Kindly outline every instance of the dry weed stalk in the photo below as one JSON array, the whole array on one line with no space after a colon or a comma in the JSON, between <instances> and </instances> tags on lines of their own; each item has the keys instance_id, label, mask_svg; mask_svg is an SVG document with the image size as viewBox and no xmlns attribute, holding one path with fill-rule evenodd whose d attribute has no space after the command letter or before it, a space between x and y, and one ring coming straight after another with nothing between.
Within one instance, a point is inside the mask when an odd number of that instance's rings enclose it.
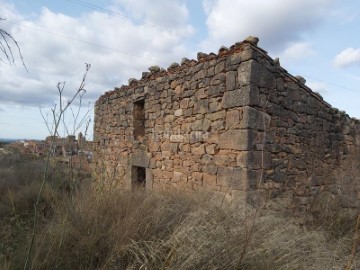
<instances>
[{"instance_id":1,"label":"dry weed stalk","mask_svg":"<svg viewBox=\"0 0 360 270\"><path fill-rule=\"evenodd\" d=\"M59 96L59 109L57 109L56 105L51 109L53 117L53 123L51 131L51 140L50 147L47 154L45 171L43 177L38 193L36 201L34 205L34 210L32 232L31 239L28 250L24 266L24 270L29 269L29 261L30 261L36 233L36 228L38 212L38 208L41 196L46 182L48 177L49 167L50 163L50 159L58 131L59 126L62 120L64 114L71 105L75 100L81 93L85 92L85 83L87 74L91 66L90 64L85 64L85 72L83 76L82 80L75 94L68 100L66 104L63 104L63 93L65 85L65 82L57 84L57 88Z\"/></svg>"},{"instance_id":2,"label":"dry weed stalk","mask_svg":"<svg viewBox=\"0 0 360 270\"><path fill-rule=\"evenodd\" d=\"M356 253L356 250L360 241L360 213L357 218L357 221L354 234L354 238L351 253L348 263L345 269L346 270L351 270L353 265Z\"/></svg>"}]
</instances>

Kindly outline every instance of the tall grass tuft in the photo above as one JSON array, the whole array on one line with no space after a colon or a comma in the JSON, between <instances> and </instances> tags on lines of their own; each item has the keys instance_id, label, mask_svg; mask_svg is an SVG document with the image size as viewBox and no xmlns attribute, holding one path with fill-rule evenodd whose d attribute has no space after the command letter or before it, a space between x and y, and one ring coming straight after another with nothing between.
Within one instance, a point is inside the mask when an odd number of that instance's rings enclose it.
<instances>
[{"instance_id":1,"label":"tall grass tuft","mask_svg":"<svg viewBox=\"0 0 360 270\"><path fill-rule=\"evenodd\" d=\"M360 263L358 247L353 248L355 215L336 207L336 201L325 201L308 213L296 218L283 212L266 209L253 209L249 206L235 205L223 201L211 193L187 192L174 191L170 192L126 191L122 190L98 191L88 182L83 182L82 187L73 192L69 192L64 183L69 183L68 176L58 172L44 187L39 205L38 218L32 256L28 266L32 269L203 269L256 269L260 270L285 269L344 269L351 253L352 269L359 269ZM42 178L29 173L0 170L0 172L16 179L18 174L25 179L15 181L16 185L11 185L11 181L0 179L0 230L0 269L23 269L26 251L32 237L33 204L36 200ZM41 176L43 167L39 166L39 175Z\"/></svg>"},{"instance_id":2,"label":"tall grass tuft","mask_svg":"<svg viewBox=\"0 0 360 270\"><path fill-rule=\"evenodd\" d=\"M221 203L210 194L188 193L172 193L111 191L100 194L90 187L79 192L73 200L62 200L57 203L53 219L41 231L35 245L35 255L32 264L32 269L261 269L342 269L351 251L352 235L351 231L337 238L333 238L329 231L301 226L293 219L276 212L264 210L258 216L258 211L249 207L245 208ZM252 229L250 241L247 240Z\"/></svg>"}]
</instances>

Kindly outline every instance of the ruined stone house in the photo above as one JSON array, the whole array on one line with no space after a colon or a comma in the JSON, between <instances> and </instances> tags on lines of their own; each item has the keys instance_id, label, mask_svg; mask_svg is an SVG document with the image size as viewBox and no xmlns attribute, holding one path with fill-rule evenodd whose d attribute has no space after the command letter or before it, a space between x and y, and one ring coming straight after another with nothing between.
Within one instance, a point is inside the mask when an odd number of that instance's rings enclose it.
<instances>
[{"instance_id":1,"label":"ruined stone house","mask_svg":"<svg viewBox=\"0 0 360 270\"><path fill-rule=\"evenodd\" d=\"M149 68L149 72L143 72L141 80L130 79L129 84L105 93L96 101L94 134L96 171L99 181L111 187L157 189L203 189L224 192L229 198L236 197L251 201L255 189L266 197L289 196L298 207L308 207L313 196L323 191L340 198L345 205L350 207L358 205L360 194L360 121L330 106L321 96L307 87L302 77L294 77L281 67L278 59L273 59L262 49L257 46L258 39L251 37L228 48L222 47L217 54L198 53L197 60L182 59L181 64L171 64L167 70L154 66Z\"/></svg>"}]
</instances>

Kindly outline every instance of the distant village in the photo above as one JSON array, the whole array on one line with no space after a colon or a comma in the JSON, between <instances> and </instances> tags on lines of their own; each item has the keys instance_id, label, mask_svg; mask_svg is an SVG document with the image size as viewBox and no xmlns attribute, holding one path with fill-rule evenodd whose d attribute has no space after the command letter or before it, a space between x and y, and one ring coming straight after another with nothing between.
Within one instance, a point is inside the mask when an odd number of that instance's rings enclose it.
<instances>
[{"instance_id":1,"label":"distant village","mask_svg":"<svg viewBox=\"0 0 360 270\"><path fill-rule=\"evenodd\" d=\"M77 139L75 135L68 135L67 137L63 138L56 136L49 136L44 139L46 140L21 140L8 143L0 142L0 153L16 153L29 156L34 156L39 158L46 157L50 152L50 156L57 162L67 164L76 167L80 167L86 171L90 171L93 154L93 141L87 141L81 132L77 135Z\"/></svg>"}]
</instances>

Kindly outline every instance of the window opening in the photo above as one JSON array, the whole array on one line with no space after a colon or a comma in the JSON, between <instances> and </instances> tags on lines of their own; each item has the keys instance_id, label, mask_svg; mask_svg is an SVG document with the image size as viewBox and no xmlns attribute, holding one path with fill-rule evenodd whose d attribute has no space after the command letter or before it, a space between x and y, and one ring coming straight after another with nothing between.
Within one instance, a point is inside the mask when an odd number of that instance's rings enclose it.
<instances>
[{"instance_id":1,"label":"window opening","mask_svg":"<svg viewBox=\"0 0 360 270\"><path fill-rule=\"evenodd\" d=\"M144 100L140 100L135 102L134 103L133 115L134 119L134 139L137 140L143 140L143 139L145 135L145 117Z\"/></svg>"}]
</instances>

